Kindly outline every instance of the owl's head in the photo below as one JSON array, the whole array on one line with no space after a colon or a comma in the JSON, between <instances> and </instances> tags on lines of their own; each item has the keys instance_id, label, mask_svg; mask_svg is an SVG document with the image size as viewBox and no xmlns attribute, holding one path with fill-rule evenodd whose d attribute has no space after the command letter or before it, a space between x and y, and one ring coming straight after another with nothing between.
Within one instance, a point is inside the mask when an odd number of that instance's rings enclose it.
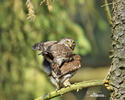
<instances>
[{"instance_id":1,"label":"owl's head","mask_svg":"<svg viewBox=\"0 0 125 100\"><path fill-rule=\"evenodd\" d=\"M68 47L72 49L73 51L74 49L76 44L74 40L70 38L66 38L62 39L58 42L61 44L63 44Z\"/></svg>"}]
</instances>

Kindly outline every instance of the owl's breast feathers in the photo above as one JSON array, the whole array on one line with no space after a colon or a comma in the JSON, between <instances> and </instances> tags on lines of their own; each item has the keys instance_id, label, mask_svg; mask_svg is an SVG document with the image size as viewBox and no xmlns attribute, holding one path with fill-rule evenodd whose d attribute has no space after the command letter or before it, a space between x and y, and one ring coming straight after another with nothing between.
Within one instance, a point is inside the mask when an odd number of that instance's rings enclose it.
<instances>
[{"instance_id":1,"label":"owl's breast feathers","mask_svg":"<svg viewBox=\"0 0 125 100\"><path fill-rule=\"evenodd\" d=\"M69 62L65 62L61 67L60 72L61 70L59 77L60 77L66 74L74 72L80 68L81 66L81 57L79 55L75 55L74 53L73 58L73 60Z\"/></svg>"},{"instance_id":2,"label":"owl's breast feathers","mask_svg":"<svg viewBox=\"0 0 125 100\"><path fill-rule=\"evenodd\" d=\"M47 51L51 52L51 54L55 57L59 56L62 57L70 57L72 55L73 51L73 50L63 44L56 44L52 46L51 45L50 50Z\"/></svg>"}]
</instances>

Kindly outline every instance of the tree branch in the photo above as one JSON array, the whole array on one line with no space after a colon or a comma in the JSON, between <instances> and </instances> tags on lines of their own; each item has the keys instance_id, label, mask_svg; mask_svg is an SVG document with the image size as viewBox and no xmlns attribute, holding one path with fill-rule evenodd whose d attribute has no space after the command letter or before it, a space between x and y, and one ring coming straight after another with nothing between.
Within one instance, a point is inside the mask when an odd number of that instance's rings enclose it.
<instances>
[{"instance_id":1,"label":"tree branch","mask_svg":"<svg viewBox=\"0 0 125 100\"><path fill-rule=\"evenodd\" d=\"M58 96L62 95L68 92L74 91L74 90L78 91L83 88L95 86L103 85L104 83L104 81L102 80L89 80L91 81L86 81L72 84L71 86L64 88L61 89L57 91L54 91L43 96L41 96L35 99L36 100L46 100L51 99Z\"/></svg>"},{"instance_id":2,"label":"tree branch","mask_svg":"<svg viewBox=\"0 0 125 100\"><path fill-rule=\"evenodd\" d=\"M112 20L110 11L109 7L108 2L107 0L104 0L105 5L105 9L108 21L111 26L112 26Z\"/></svg>"}]
</instances>

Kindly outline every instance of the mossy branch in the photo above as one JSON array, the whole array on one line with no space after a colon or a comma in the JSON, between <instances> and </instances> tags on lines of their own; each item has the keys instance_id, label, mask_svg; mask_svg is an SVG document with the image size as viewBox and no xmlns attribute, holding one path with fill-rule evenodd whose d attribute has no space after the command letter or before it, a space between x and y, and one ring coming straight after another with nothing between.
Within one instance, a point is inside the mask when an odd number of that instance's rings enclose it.
<instances>
[{"instance_id":1,"label":"mossy branch","mask_svg":"<svg viewBox=\"0 0 125 100\"><path fill-rule=\"evenodd\" d=\"M91 81L86 81L72 84L71 86L64 88L61 89L57 91L54 91L43 96L41 96L35 99L36 100L46 100L51 99L58 96L62 95L68 92L76 90L77 91L78 91L83 88L95 86L103 85L104 83L104 81L102 80L89 80Z\"/></svg>"}]
</instances>

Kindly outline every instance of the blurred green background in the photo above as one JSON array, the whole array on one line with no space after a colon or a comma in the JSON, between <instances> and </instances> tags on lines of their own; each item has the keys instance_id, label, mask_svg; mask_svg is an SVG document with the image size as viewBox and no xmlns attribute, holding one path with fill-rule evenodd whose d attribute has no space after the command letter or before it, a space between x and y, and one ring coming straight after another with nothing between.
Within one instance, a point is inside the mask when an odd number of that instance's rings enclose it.
<instances>
[{"instance_id":1,"label":"blurred green background","mask_svg":"<svg viewBox=\"0 0 125 100\"><path fill-rule=\"evenodd\" d=\"M109 25L107 21L105 12L104 7L100 7L104 4L103 0L51 0L51 4L53 9L50 13L45 2L42 6L39 5L42 0L33 0L31 1L34 7L36 17L34 21L27 20L27 13L28 13L26 5L26 0L0 0L0 100L32 100L38 96L43 95L51 91L55 90L55 88L50 82L46 74L43 72L41 64L43 59L42 56L38 56L38 52L32 51L32 45L37 42L43 41L54 40L59 40L66 37L71 37L76 41L77 45L75 49L75 53L80 54L82 58L82 67L75 75L71 80L72 83L86 80L97 79L104 79L105 76L110 65L110 61L108 57L108 53L110 49L111 40L110 39L111 31ZM95 88L84 89L79 92L74 92L66 94L62 97L54 98L54 100L96 100L107 100L108 96L107 92L104 87L93 87ZM100 91L107 96L102 98L90 97L90 93L96 93Z\"/></svg>"}]
</instances>

